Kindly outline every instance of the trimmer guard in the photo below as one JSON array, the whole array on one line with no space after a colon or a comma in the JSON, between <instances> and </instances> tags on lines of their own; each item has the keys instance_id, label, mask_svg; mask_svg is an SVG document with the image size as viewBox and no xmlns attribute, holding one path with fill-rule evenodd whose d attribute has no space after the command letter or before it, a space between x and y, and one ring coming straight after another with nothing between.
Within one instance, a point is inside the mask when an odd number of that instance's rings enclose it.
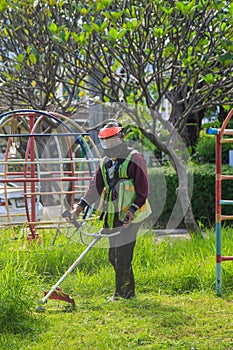
<instances>
[{"instance_id":1,"label":"trimmer guard","mask_svg":"<svg viewBox=\"0 0 233 350\"><path fill-rule=\"evenodd\" d=\"M73 305L75 305L75 303L74 299L69 296L69 295L65 293L59 288L57 288L49 297L49 299L61 300L69 303ZM44 298L49 292L49 291L45 291L44 294Z\"/></svg>"}]
</instances>

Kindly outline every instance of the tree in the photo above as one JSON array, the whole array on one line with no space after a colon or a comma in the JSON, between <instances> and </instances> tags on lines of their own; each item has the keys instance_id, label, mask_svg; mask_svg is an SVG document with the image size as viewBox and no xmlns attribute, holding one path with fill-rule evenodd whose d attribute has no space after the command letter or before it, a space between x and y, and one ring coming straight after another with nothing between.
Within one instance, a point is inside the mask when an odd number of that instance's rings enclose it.
<instances>
[{"instance_id":1,"label":"tree","mask_svg":"<svg viewBox=\"0 0 233 350\"><path fill-rule=\"evenodd\" d=\"M152 0L154 1L125 1L121 3L114 1L97 2L88 7L88 16L83 16L83 31L79 33L76 42L82 37L86 38L86 51L84 60L80 61L83 69L83 61L87 67L99 67L105 78L99 84L105 101L122 101L142 103L152 110L158 110L164 97L168 99L172 107L169 119L182 135L188 116L210 107L232 103L232 90L233 86L232 67L232 53L233 49L232 34L232 16L233 8L232 3L224 1L193 1L188 2L170 1L164 2ZM85 12L85 4L80 7L80 12ZM111 6L106 10L106 5Z\"/></svg>"},{"instance_id":2,"label":"tree","mask_svg":"<svg viewBox=\"0 0 233 350\"><path fill-rule=\"evenodd\" d=\"M35 1L26 0L24 1L5 1L5 5L0 8L1 12L0 51L0 64L1 68L0 75L1 82L0 87L1 96L0 103L4 110L30 107L43 110L46 109L57 110L62 113L70 114L80 106L80 100L79 89L83 84L84 77L75 64L76 54L73 56L65 46L56 44L54 40L55 36L57 41L66 42L69 34L81 16L79 12L75 9L75 5L71 6L64 1L39 2ZM68 68L73 60L72 71Z\"/></svg>"},{"instance_id":3,"label":"tree","mask_svg":"<svg viewBox=\"0 0 233 350\"><path fill-rule=\"evenodd\" d=\"M19 96L16 98L31 104L36 92L37 101L42 101L38 91L42 92L43 100L42 107L52 105L68 111L70 105L56 95L56 90L61 82L66 84L71 99L78 90L80 95L98 90L104 103L117 103L122 101L121 111L128 114L139 127L144 135L169 156L178 176L180 188L177 192L181 199L187 227L190 231L196 230L197 226L193 217L188 191L187 173L184 164L184 154L180 148L180 138L173 135L180 135L187 138L187 122L191 117L200 122L200 115L204 110L217 106L228 108L232 102L233 79L232 74L233 57L232 25L233 3L228 1L191 0L193 1L127 0L120 2L114 0L78 1L50 1L49 5L44 1L32 3L28 0L20 3L17 8L17 2L5 1L11 4L11 8L4 9L1 54L3 65L1 91L9 101L13 90ZM167 120L162 119L161 109L166 98L171 107ZM166 140L160 137L158 125L162 125L167 132ZM21 13L22 18L15 22L15 13ZM38 71L38 63L42 63L45 71ZM23 28L23 23L28 23L26 33ZM93 85L87 85L90 77ZM37 31L32 31L32 23ZM44 40L38 42L40 35Z\"/></svg>"},{"instance_id":4,"label":"tree","mask_svg":"<svg viewBox=\"0 0 233 350\"><path fill-rule=\"evenodd\" d=\"M93 2L78 2L78 9L82 15L82 24L71 38L73 42L72 49L76 51L76 44L82 41L86 49L79 61L79 68L91 76L95 75L92 67L98 67L104 78L100 80L97 75L94 76L105 102L116 102L123 101L136 106L131 112L131 117L139 126L143 134L150 139L152 143L168 154L178 175L181 201L185 216L185 222L188 229L192 231L197 229L191 208L187 188L187 177L181 157L174 152L174 144L171 136L167 142L162 142L156 131L157 120L159 120L172 136L175 130L181 135L185 134L187 121L189 117L215 106L232 104L232 96L233 82L232 72L233 60L232 22L233 6L230 1L170 1L162 2L158 0L130 1L119 2L106 0ZM170 102L171 110L168 120L164 121L159 111L165 98ZM142 114L138 114L138 105L145 105L150 111L150 120Z\"/></svg>"}]
</instances>

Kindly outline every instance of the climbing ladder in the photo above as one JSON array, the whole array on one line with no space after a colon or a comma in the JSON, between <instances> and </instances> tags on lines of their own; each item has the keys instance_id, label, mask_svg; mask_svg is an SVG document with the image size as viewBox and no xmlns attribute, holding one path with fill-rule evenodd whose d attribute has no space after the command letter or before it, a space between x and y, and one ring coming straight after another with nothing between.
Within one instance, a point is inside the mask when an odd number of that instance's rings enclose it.
<instances>
[{"instance_id":1,"label":"climbing ladder","mask_svg":"<svg viewBox=\"0 0 233 350\"><path fill-rule=\"evenodd\" d=\"M233 175L222 175L222 143L233 143L233 129L228 129L227 127L233 115L233 108L227 116L225 120L222 125L221 129L209 128L208 130L208 134L216 135L216 167L215 190L215 218L216 240L216 292L219 297L222 293L222 269L221 262L226 261L233 260L233 256L222 256L222 221L227 220L233 220L233 215L222 215L222 206L227 205L233 205L233 200L224 200L222 197L222 181L229 180L233 180Z\"/></svg>"}]
</instances>

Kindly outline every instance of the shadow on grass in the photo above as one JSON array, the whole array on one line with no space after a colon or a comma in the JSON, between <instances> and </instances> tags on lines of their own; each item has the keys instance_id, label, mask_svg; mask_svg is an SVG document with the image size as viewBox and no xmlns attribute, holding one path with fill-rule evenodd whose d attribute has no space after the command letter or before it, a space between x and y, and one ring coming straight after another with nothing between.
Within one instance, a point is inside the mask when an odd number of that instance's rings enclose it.
<instances>
[{"instance_id":1,"label":"shadow on grass","mask_svg":"<svg viewBox=\"0 0 233 350\"><path fill-rule=\"evenodd\" d=\"M189 323L191 319L191 316L184 312L184 310L175 306L165 305L158 301L154 300L146 299L142 300L138 299L134 299L136 300L124 301L122 302L125 314L132 315L135 317L143 319L144 318L154 319L163 327L167 327L174 328L180 325L183 325Z\"/></svg>"},{"instance_id":2,"label":"shadow on grass","mask_svg":"<svg viewBox=\"0 0 233 350\"><path fill-rule=\"evenodd\" d=\"M174 305L165 305L161 302L157 300L154 297L150 299L142 299L138 298L127 300L123 300L112 302L101 299L97 300L87 299L83 299L79 300L76 309L80 314L91 313L89 314L101 315L108 314L115 318L119 320L128 319L132 318L143 321L143 320L147 321L152 320L162 327L175 328L180 325L189 324L192 319L191 315L187 313L182 309Z\"/></svg>"}]
</instances>

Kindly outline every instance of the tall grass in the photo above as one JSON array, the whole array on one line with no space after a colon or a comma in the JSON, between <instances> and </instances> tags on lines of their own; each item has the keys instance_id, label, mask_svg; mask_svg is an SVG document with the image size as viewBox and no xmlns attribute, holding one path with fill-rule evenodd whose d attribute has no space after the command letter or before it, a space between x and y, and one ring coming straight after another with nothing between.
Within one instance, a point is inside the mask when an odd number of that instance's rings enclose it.
<instances>
[{"instance_id":1,"label":"tall grass","mask_svg":"<svg viewBox=\"0 0 233 350\"><path fill-rule=\"evenodd\" d=\"M31 303L31 295L29 295L30 285L35 282L33 277L27 272L20 267L14 260L15 260L11 255L3 268L2 267L0 278L0 308L1 312L0 323L0 328L1 332L10 332L17 333L26 331L31 329L31 322L32 314L30 313Z\"/></svg>"},{"instance_id":2,"label":"tall grass","mask_svg":"<svg viewBox=\"0 0 233 350\"><path fill-rule=\"evenodd\" d=\"M46 232L42 233L42 244L32 243L25 243L26 239L11 240L11 232L7 231L0 237L0 334L10 333L22 335L29 332L39 332L37 317L34 312L34 308L43 295L43 290L50 288L61 276L81 253L86 247L77 242L72 242L62 235L58 237L55 244L51 244L54 232ZM172 295L196 291L213 292L215 288L215 235L208 231L205 239L175 239L167 238L159 242L154 234L150 233L140 236L137 241L133 263L137 294L141 295L149 292ZM76 298L85 302L89 297L99 295L108 296L113 292L115 275L107 257L107 249L101 248L93 248L81 262L76 269L62 284L62 289ZM223 267L223 288L225 293L232 287L233 263L227 261ZM225 255L233 255L233 243L231 229L225 229L223 236L223 249Z\"/></svg>"},{"instance_id":3,"label":"tall grass","mask_svg":"<svg viewBox=\"0 0 233 350\"><path fill-rule=\"evenodd\" d=\"M12 343L8 341L8 335L13 335L21 338L28 334L33 334L39 332L40 325L36 315L34 313L35 302L37 301L39 276L30 269L30 264L27 258L21 259L20 249L22 249L22 242L19 242L12 239L13 236L11 230L6 230L5 232L1 231L0 246L0 315L0 349L16 349L15 339Z\"/></svg>"},{"instance_id":4,"label":"tall grass","mask_svg":"<svg viewBox=\"0 0 233 350\"><path fill-rule=\"evenodd\" d=\"M154 235L144 236L141 241L137 245L137 250L135 258L135 264L139 269L138 274L140 274L142 283L146 282L147 288L152 288L158 292L171 294L178 293L187 293L196 290L209 290L213 289L215 281L215 267L214 265L215 259L214 236L210 234L206 239L193 238L192 240L182 239L175 240L171 238L166 238L157 244ZM139 272L143 268L144 274Z\"/></svg>"}]
</instances>

